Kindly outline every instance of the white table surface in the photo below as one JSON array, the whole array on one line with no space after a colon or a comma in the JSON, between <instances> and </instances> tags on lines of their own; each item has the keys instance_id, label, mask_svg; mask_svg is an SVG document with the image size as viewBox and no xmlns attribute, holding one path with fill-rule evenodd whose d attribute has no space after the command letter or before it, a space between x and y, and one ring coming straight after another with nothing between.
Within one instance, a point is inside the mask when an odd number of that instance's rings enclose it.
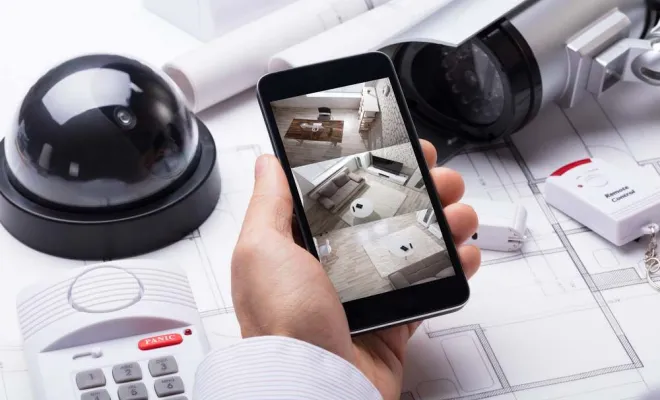
<instances>
[{"instance_id":1,"label":"white table surface","mask_svg":"<svg viewBox=\"0 0 660 400\"><path fill-rule=\"evenodd\" d=\"M374 211L374 207L372 201L366 198L358 198L352 202L351 207L353 215L358 218L365 218L370 216ZM358 203L362 205L362 208L357 208Z\"/></svg>"},{"instance_id":2,"label":"white table surface","mask_svg":"<svg viewBox=\"0 0 660 400\"><path fill-rule=\"evenodd\" d=\"M415 244L410 240L402 240L401 238L397 238L389 241L389 249L392 254L398 257L405 258L414 254L415 252ZM401 249L401 246L405 246L409 248L409 250L405 251ZM411 249L410 245L412 243L413 247Z\"/></svg>"},{"instance_id":3,"label":"white table surface","mask_svg":"<svg viewBox=\"0 0 660 400\"><path fill-rule=\"evenodd\" d=\"M4 137L11 125L16 109L29 87L51 66L70 57L86 53L109 52L132 56L158 67L174 57L200 45L200 41L144 9L139 0L0 0L0 136ZM272 152L267 132L252 89L199 114L202 119L213 133L218 147L230 147L243 144L260 144L264 152Z\"/></svg>"}]
</instances>

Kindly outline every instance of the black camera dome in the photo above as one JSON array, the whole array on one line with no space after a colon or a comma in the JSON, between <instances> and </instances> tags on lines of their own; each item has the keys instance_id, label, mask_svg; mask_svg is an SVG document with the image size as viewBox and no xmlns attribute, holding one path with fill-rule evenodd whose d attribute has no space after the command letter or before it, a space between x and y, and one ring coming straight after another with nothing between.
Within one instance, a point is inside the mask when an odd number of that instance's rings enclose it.
<instances>
[{"instance_id":1,"label":"black camera dome","mask_svg":"<svg viewBox=\"0 0 660 400\"><path fill-rule=\"evenodd\" d=\"M52 68L31 87L17 111L13 130L7 133L0 146L0 223L18 240L37 250L61 257L90 260L122 258L150 252L181 239L199 227L214 210L220 195L220 176L217 166L215 141L205 125L188 109L179 90L165 74L137 60L113 54L98 54L74 58Z\"/></svg>"},{"instance_id":2,"label":"black camera dome","mask_svg":"<svg viewBox=\"0 0 660 400\"><path fill-rule=\"evenodd\" d=\"M191 165L199 145L197 123L185 105L176 88L160 73L138 61L117 55L91 55L70 60L52 69L39 79L27 94L18 112L14 129L5 139L5 152L8 165L15 184L23 194L40 203L50 203L69 208L113 208L147 200L173 188Z\"/></svg>"}]
</instances>

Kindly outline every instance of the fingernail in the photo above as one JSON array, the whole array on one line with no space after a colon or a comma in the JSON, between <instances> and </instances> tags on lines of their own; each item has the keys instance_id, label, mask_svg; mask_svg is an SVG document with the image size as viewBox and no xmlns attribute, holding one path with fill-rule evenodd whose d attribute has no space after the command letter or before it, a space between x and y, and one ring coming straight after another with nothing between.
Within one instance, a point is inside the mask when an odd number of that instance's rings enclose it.
<instances>
[{"instance_id":1,"label":"fingernail","mask_svg":"<svg viewBox=\"0 0 660 400\"><path fill-rule=\"evenodd\" d=\"M270 157L266 155L261 155L257 160L255 167L255 177L259 177L265 171L266 171L268 164L270 160Z\"/></svg>"}]
</instances>

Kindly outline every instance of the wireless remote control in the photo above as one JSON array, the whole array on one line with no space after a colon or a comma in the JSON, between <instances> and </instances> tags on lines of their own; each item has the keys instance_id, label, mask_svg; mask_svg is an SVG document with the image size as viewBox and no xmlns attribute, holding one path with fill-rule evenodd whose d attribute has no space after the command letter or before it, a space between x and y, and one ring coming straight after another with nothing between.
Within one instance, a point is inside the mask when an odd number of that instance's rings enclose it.
<instances>
[{"instance_id":1,"label":"wireless remote control","mask_svg":"<svg viewBox=\"0 0 660 400\"><path fill-rule=\"evenodd\" d=\"M583 159L568 164L558 169L547 178L544 195L548 204L556 208L617 246L623 245L650 233L650 227L660 223L660 188L641 178L639 171L624 170L599 159Z\"/></svg>"},{"instance_id":2,"label":"wireless remote control","mask_svg":"<svg viewBox=\"0 0 660 400\"><path fill-rule=\"evenodd\" d=\"M124 260L93 265L73 270L58 279L40 283L23 290L18 296L17 307L25 354L35 399L44 400L78 399L83 400L142 400L164 398L171 400L190 400L197 367L209 351L209 346L192 292L184 271L173 265L155 261L135 260Z\"/></svg>"}]
</instances>

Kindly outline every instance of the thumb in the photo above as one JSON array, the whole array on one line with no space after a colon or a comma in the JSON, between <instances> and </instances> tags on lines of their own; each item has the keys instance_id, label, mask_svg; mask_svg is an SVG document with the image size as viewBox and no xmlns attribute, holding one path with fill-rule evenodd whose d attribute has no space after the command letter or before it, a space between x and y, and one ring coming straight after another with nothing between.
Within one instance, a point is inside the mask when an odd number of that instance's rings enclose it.
<instances>
[{"instance_id":1,"label":"thumb","mask_svg":"<svg viewBox=\"0 0 660 400\"><path fill-rule=\"evenodd\" d=\"M293 201L287 178L277 158L271 155L262 155L257 160L255 167L255 183L253 193L247 210L243 228L250 231L275 230L286 236L291 236L291 227L293 211Z\"/></svg>"}]
</instances>

